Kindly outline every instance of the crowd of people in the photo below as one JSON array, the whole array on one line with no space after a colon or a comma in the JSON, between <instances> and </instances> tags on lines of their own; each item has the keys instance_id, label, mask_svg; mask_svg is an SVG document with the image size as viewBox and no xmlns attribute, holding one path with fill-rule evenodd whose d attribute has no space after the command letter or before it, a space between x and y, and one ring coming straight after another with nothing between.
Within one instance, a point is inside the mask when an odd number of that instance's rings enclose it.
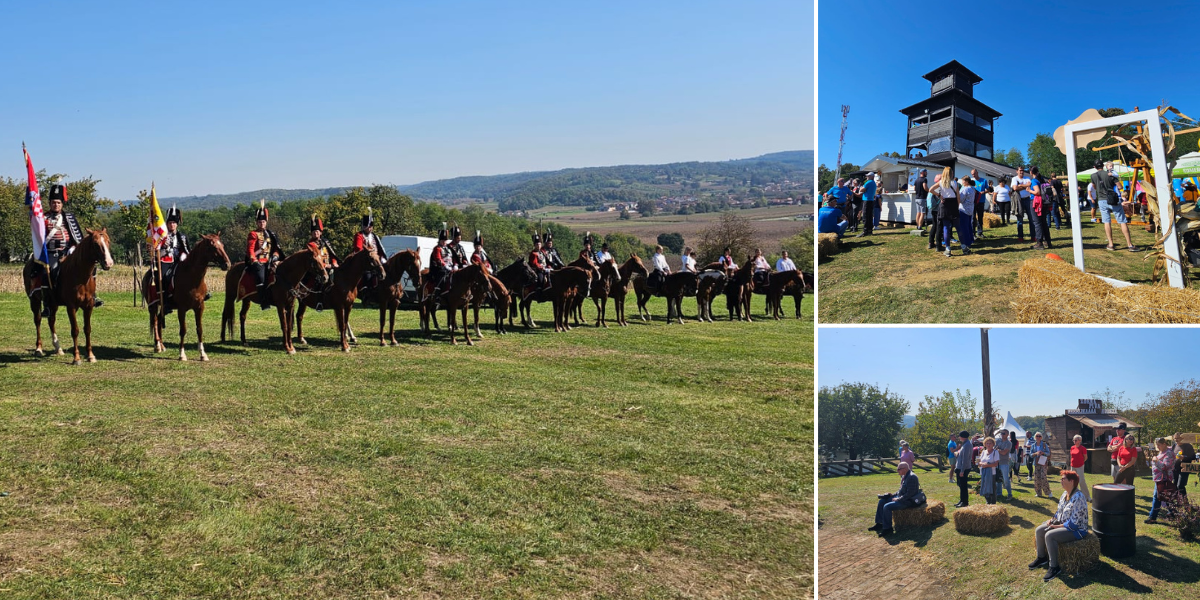
<instances>
[{"instance_id":1,"label":"crowd of people","mask_svg":"<svg viewBox=\"0 0 1200 600\"><path fill-rule=\"evenodd\" d=\"M1061 230L1064 223L1069 224L1068 196L1058 173L1042 174L1037 165L1027 169L1018 166L1015 176L989 179L973 168L968 176L954 178L951 167L946 167L930 181L926 169L920 169L908 188L917 198L915 220L917 227L928 239L927 248L952 256L952 245L958 243L962 255L970 254L978 238L984 236L984 215L989 212L997 215L1004 226L1016 222L1018 243L1026 242L1026 229L1033 249L1052 249L1050 229ZM818 232L836 234L839 239L848 233L857 233L857 237L871 236L879 226L881 209L878 197L883 191L879 173L867 173L864 180L841 178L824 194L818 216ZM1129 234L1130 215L1137 212L1146 213L1145 194L1140 192L1133 201L1125 200L1121 180L1115 172L1113 163L1096 161L1083 205L1091 209L1093 223L1098 213L1106 233L1108 250L1114 250L1111 221L1116 219L1124 236L1127 251L1138 252ZM1187 181L1188 190L1196 187Z\"/></svg>"},{"instance_id":2,"label":"crowd of people","mask_svg":"<svg viewBox=\"0 0 1200 600\"><path fill-rule=\"evenodd\" d=\"M948 482L958 484L960 499L955 508L969 506L972 473L979 472L979 493L988 504L994 504L1007 493L1007 499L1013 500L1011 477L1020 479L1022 467L1028 468L1027 481L1034 482L1036 497L1053 498L1047 474L1054 453L1041 432L1030 432L1023 443L1008 429L999 429L994 437L962 431L949 437L946 449L951 468ZM1048 567L1043 579L1047 581L1059 575L1058 549L1061 544L1085 537L1089 533L1088 512L1092 499L1085 472L1088 455L1082 436L1075 434L1066 467L1060 473L1061 492L1055 516L1035 528L1036 559L1029 565L1030 569ZM1177 433L1171 438L1156 438L1154 455L1146 457L1151 467L1155 489L1146 524L1156 524L1160 513L1187 500L1186 487L1190 475L1182 466L1197 459L1193 446L1183 442L1183 434ZM926 500L918 478L911 470L916 458L906 441L901 441L898 471L901 480L898 492L879 494L874 524L867 529L882 537L894 533L892 512L923 505ZM1140 453L1134 436L1128 433L1126 424L1121 422L1109 438L1108 447L1112 463L1111 475L1114 483L1132 483Z\"/></svg>"}]
</instances>

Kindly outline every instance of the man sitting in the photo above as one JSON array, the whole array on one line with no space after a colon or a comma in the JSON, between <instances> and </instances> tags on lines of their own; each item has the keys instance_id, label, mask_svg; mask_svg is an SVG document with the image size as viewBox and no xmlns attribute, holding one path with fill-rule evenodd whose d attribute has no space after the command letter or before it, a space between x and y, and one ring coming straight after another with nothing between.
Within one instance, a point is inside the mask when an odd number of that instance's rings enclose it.
<instances>
[{"instance_id":1,"label":"man sitting","mask_svg":"<svg viewBox=\"0 0 1200 600\"><path fill-rule=\"evenodd\" d=\"M867 530L876 531L880 537L893 533L892 512L896 510L911 508L917 505L920 488L917 476L911 472L911 465L905 461L898 464L898 472L901 478L901 485L899 491L893 495L880 495L874 525Z\"/></svg>"},{"instance_id":2,"label":"man sitting","mask_svg":"<svg viewBox=\"0 0 1200 600\"><path fill-rule=\"evenodd\" d=\"M839 239L843 236L848 225L842 211L837 205L837 198L831 197L827 200L826 205L819 210L818 221L818 233L832 233L837 235Z\"/></svg>"}]
</instances>

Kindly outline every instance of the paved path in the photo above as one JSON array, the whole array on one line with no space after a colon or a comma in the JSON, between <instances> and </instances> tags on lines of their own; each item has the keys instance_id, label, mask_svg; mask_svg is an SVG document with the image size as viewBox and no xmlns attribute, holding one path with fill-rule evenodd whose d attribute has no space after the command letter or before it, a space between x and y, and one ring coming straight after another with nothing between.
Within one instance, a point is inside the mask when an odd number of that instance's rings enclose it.
<instances>
[{"instance_id":1,"label":"paved path","mask_svg":"<svg viewBox=\"0 0 1200 600\"><path fill-rule=\"evenodd\" d=\"M950 598L950 590L938 576L919 560L919 550L913 548L911 542L900 542L895 546L865 531L861 534L822 530L819 534L819 593L822 600L903 598L909 600L928 598Z\"/></svg>"}]
</instances>

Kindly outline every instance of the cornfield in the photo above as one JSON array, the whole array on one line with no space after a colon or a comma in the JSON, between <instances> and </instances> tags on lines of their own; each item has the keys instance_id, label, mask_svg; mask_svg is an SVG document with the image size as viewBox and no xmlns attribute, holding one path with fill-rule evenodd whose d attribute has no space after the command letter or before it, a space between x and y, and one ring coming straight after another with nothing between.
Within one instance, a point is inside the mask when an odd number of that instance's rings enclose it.
<instances>
[{"instance_id":1,"label":"cornfield","mask_svg":"<svg viewBox=\"0 0 1200 600\"><path fill-rule=\"evenodd\" d=\"M114 265L109 271L98 270L96 279L97 283L97 291L99 295L127 294L130 299L134 298L134 294L140 284L140 279L146 271L145 267L136 268L128 265ZM19 263L0 265L0 293L24 293L24 285L22 279L23 264ZM206 283L211 293L224 291L224 282L225 272L211 266L206 276Z\"/></svg>"}]
</instances>

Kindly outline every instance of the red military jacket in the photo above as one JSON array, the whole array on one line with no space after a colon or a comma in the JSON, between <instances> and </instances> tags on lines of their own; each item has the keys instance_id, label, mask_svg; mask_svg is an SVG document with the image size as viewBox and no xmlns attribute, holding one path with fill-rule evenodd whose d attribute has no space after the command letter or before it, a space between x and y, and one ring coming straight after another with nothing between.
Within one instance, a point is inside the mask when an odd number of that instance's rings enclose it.
<instances>
[{"instance_id":1,"label":"red military jacket","mask_svg":"<svg viewBox=\"0 0 1200 600\"><path fill-rule=\"evenodd\" d=\"M545 265L543 263L543 256L541 252L537 250L532 250L529 255L529 263L534 269L541 270L545 268Z\"/></svg>"},{"instance_id":2,"label":"red military jacket","mask_svg":"<svg viewBox=\"0 0 1200 600\"><path fill-rule=\"evenodd\" d=\"M439 245L434 247L431 253L431 263L438 266L449 269L450 265L448 259L446 249Z\"/></svg>"},{"instance_id":3,"label":"red military jacket","mask_svg":"<svg viewBox=\"0 0 1200 600\"><path fill-rule=\"evenodd\" d=\"M247 256L253 261L264 263L268 263L272 252L270 235L256 230L251 230L248 236L247 245Z\"/></svg>"}]
</instances>

